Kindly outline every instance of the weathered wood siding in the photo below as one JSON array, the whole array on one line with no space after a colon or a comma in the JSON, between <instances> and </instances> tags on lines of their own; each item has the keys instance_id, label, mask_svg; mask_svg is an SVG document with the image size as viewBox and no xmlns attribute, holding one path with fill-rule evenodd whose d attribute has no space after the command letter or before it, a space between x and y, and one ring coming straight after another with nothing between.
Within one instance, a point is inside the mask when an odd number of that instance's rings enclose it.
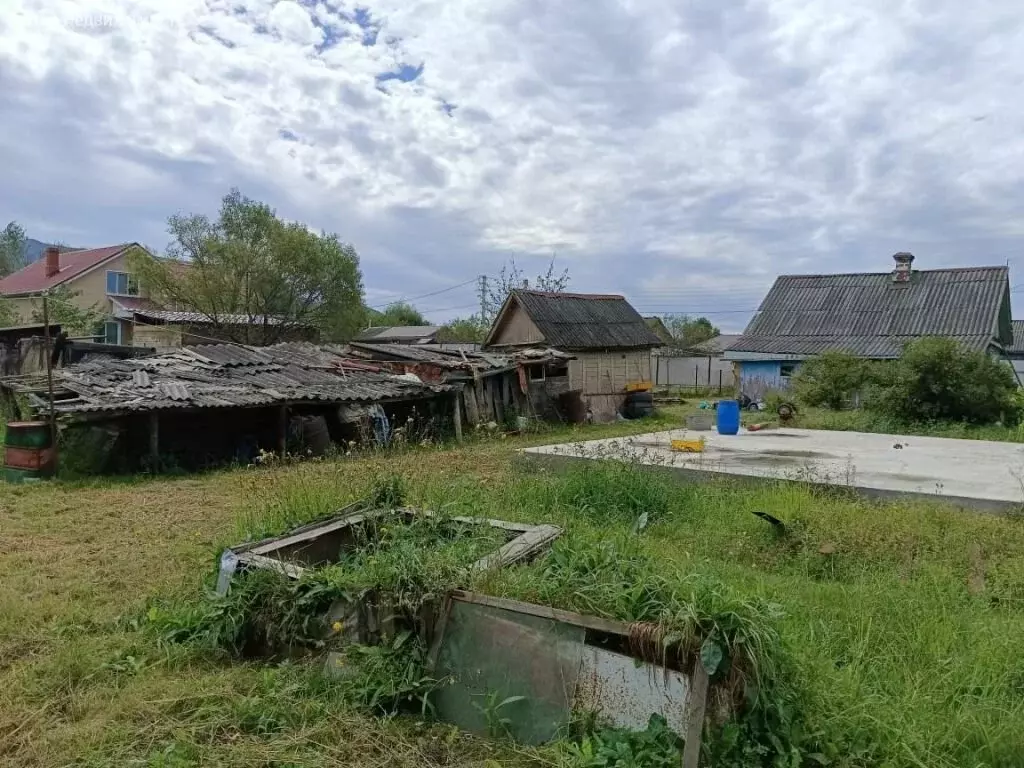
<instances>
[{"instance_id":1,"label":"weathered wood siding","mask_svg":"<svg viewBox=\"0 0 1024 768\"><path fill-rule=\"evenodd\" d=\"M631 382L650 380L651 353L649 349L592 352L575 352L576 358L569 363L569 384L571 389L581 391L596 421L610 421L622 407L626 394L626 385Z\"/></svg>"},{"instance_id":2,"label":"weathered wood siding","mask_svg":"<svg viewBox=\"0 0 1024 768\"><path fill-rule=\"evenodd\" d=\"M539 344L544 342L544 337L534 323L516 302L509 310L491 345L496 346Z\"/></svg>"}]
</instances>

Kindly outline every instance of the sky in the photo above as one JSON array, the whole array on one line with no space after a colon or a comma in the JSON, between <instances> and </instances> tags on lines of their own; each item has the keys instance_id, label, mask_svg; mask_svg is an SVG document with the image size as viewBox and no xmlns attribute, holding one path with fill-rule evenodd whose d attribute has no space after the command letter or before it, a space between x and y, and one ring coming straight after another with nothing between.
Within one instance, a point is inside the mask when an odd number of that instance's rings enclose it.
<instances>
[{"instance_id":1,"label":"sky","mask_svg":"<svg viewBox=\"0 0 1024 768\"><path fill-rule=\"evenodd\" d=\"M274 206L280 215L337 234L359 251L369 305L431 294L414 302L434 321L472 313L477 307L475 277L496 274L511 257L531 277L551 260L570 271L572 290L624 294L644 314L682 313L708 316L725 331L741 330L777 274L891 270L895 251L912 251L918 268L1010 264L1016 303L1024 304L1024 20L1017 0L747 0L361 0L357 3L276 0L0 0L0 221L17 220L36 239L94 246L137 240L161 252L167 245L166 218L175 212L213 214L231 186Z\"/></svg>"}]
</instances>

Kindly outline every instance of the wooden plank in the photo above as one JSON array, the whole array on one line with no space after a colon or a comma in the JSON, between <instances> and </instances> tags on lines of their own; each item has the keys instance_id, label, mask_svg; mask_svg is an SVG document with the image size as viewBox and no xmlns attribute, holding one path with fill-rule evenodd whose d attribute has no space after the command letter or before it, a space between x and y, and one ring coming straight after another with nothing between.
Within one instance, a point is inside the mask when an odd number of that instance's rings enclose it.
<instances>
[{"instance_id":1,"label":"wooden plank","mask_svg":"<svg viewBox=\"0 0 1024 768\"><path fill-rule=\"evenodd\" d=\"M463 430L461 410L461 392L455 392L453 399L453 418L456 440L459 444L463 442Z\"/></svg>"},{"instance_id":2,"label":"wooden plank","mask_svg":"<svg viewBox=\"0 0 1024 768\"><path fill-rule=\"evenodd\" d=\"M300 579L304 575L306 571L303 567L250 552L239 555L239 562L264 569L277 571L293 579Z\"/></svg>"},{"instance_id":3,"label":"wooden plank","mask_svg":"<svg viewBox=\"0 0 1024 768\"><path fill-rule=\"evenodd\" d=\"M702 734L706 712L707 700L709 685L709 678L699 658L694 662L694 671L691 677L692 685L687 706L685 742L682 760L682 768L698 768L699 764Z\"/></svg>"},{"instance_id":4,"label":"wooden plank","mask_svg":"<svg viewBox=\"0 0 1024 768\"><path fill-rule=\"evenodd\" d=\"M426 675L431 675L436 667L452 607L452 599L450 595L446 595L435 627L433 640L430 647L426 661L425 669Z\"/></svg>"},{"instance_id":5,"label":"wooden plank","mask_svg":"<svg viewBox=\"0 0 1024 768\"><path fill-rule=\"evenodd\" d=\"M356 512L341 518L302 531L283 538L274 539L267 543L252 548L248 551L257 555L265 555L273 551L312 540L324 535L386 514L386 510L372 510L364 512Z\"/></svg>"},{"instance_id":6,"label":"wooden plank","mask_svg":"<svg viewBox=\"0 0 1024 768\"><path fill-rule=\"evenodd\" d=\"M487 555L480 559L472 566L473 570L482 571L498 568L520 561L544 549L561 534L562 529L556 526L544 525L524 533L512 541L501 547L497 552Z\"/></svg>"},{"instance_id":7,"label":"wooden plank","mask_svg":"<svg viewBox=\"0 0 1024 768\"><path fill-rule=\"evenodd\" d=\"M286 456L287 450L288 409L288 405L280 405L278 415L278 451L282 459Z\"/></svg>"},{"instance_id":8,"label":"wooden plank","mask_svg":"<svg viewBox=\"0 0 1024 768\"><path fill-rule=\"evenodd\" d=\"M631 626L625 623L553 608L504 598L500 598L462 590L452 590L451 595L453 600L487 606L566 623L600 632L622 636L629 638Z\"/></svg>"},{"instance_id":9,"label":"wooden plank","mask_svg":"<svg viewBox=\"0 0 1024 768\"><path fill-rule=\"evenodd\" d=\"M158 471L160 458L159 445L159 415L157 411L151 411L149 415L149 449L151 464L151 470L154 472Z\"/></svg>"}]
</instances>

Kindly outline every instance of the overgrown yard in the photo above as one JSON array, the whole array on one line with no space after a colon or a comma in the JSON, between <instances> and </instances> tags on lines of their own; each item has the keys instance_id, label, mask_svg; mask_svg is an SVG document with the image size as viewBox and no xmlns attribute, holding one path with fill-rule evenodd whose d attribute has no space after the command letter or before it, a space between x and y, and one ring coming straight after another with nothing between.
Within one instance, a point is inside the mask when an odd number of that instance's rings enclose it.
<instances>
[{"instance_id":1,"label":"overgrown yard","mask_svg":"<svg viewBox=\"0 0 1024 768\"><path fill-rule=\"evenodd\" d=\"M1020 766L1024 762L1024 663L1018 650L1024 631L1024 520L984 516L921 503L875 503L785 484L682 486L629 466L593 467L563 475L532 471L511 459L526 442L566 440L561 432L545 440L521 438L269 469L227 471L196 478L96 482L92 484L0 488L0 764L31 766L339 765L368 766L609 766L618 764L566 745L537 749L475 739L412 715L381 719L364 713L345 686L324 680L300 663L241 662L206 652L192 644L167 642L162 617L201 604L220 550L249 533L281 531L365 496L381 478L403 477L409 504L446 512L566 526L564 542L549 559L559 591L509 575L488 585L495 594L573 602L573 607L630 619L660 605L721 617L734 608L765 620L763 638L778 630L778 647L761 649L790 679L763 686L787 701L758 739L800 745L803 754L775 764L857 766ZM750 741L747 751L719 743L717 767L761 764ZM615 579L581 580L583 572L628 576L619 590L598 591ZM780 535L752 511L766 512L788 523L787 535ZM588 431L587 438L638 429L632 423ZM777 604L784 615L772 620L763 602Z\"/></svg>"}]
</instances>

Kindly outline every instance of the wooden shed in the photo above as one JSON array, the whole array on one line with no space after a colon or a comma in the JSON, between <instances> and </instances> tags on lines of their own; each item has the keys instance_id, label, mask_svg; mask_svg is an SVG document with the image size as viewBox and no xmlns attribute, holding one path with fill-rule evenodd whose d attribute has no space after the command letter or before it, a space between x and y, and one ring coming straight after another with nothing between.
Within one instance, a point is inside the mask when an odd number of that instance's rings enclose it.
<instances>
[{"instance_id":1,"label":"wooden shed","mask_svg":"<svg viewBox=\"0 0 1024 768\"><path fill-rule=\"evenodd\" d=\"M545 347L571 354L575 358L569 361L567 387L569 391L579 393L593 421L611 421L621 409L629 389L649 382L651 377L651 350L663 344L641 316L621 295L555 293L518 289L512 291L502 307L485 340L485 350L508 351L529 347Z\"/></svg>"}]
</instances>

